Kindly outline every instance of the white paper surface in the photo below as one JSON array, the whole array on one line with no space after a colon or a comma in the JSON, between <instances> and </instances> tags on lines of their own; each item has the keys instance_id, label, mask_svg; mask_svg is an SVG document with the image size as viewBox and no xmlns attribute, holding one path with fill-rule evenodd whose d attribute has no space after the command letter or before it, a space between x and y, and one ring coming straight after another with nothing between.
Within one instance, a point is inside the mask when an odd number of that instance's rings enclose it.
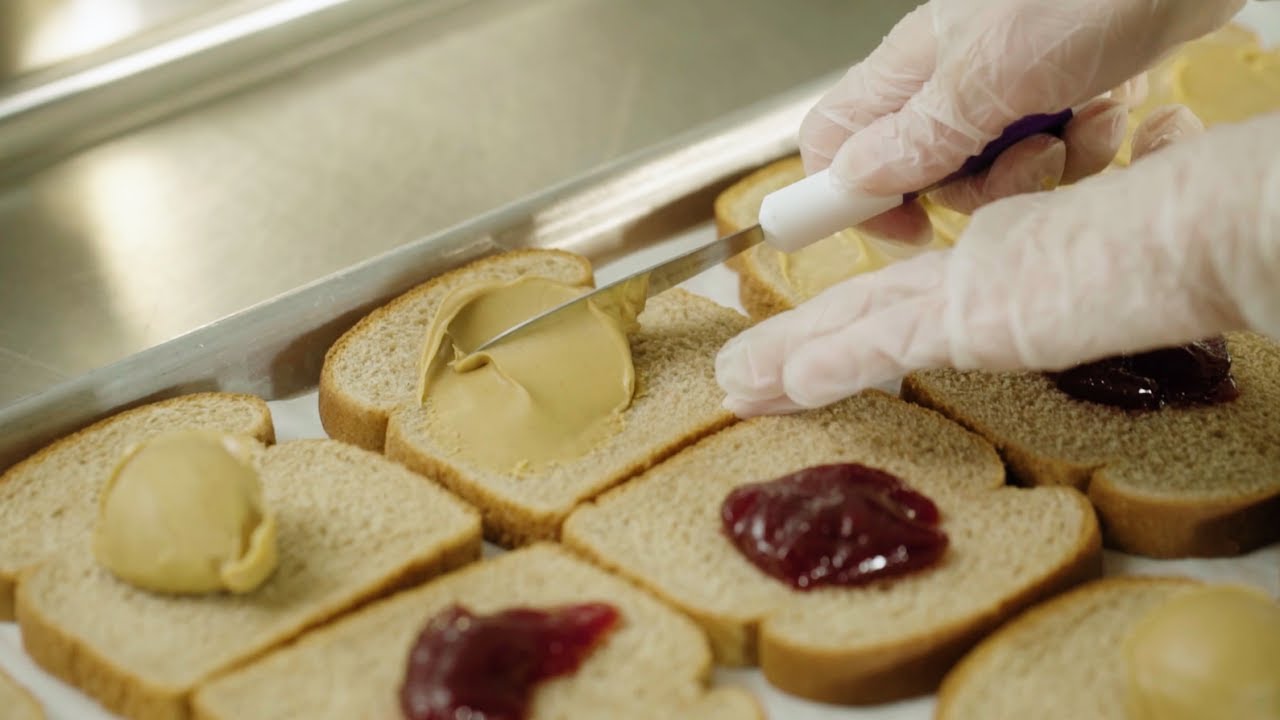
<instances>
[{"instance_id":1,"label":"white paper surface","mask_svg":"<svg viewBox=\"0 0 1280 720\"><path fill-rule=\"evenodd\" d=\"M1105 574L1185 575L1213 582L1239 582L1255 585L1275 596L1280 596L1280 543L1242 557L1228 559L1157 561L1109 552L1105 553ZM866 709L823 706L786 695L769 687L757 670L717 670L715 682L745 686L763 700L768 716L776 720L932 720L933 699L929 697ZM50 720L118 720L82 694L38 669L21 649L21 638L14 623L0 623L0 666L41 700ZM312 393L292 399L270 403L278 442L304 438L325 438L316 407L316 395ZM677 248L691 248L714 238L714 227L709 223L696 230L639 253L624 261L597 268L597 281L603 283L671 254ZM685 284L685 288L742 311L737 295L736 275L722 267L707 272ZM1267 44L1280 44L1280 2L1251 2L1237 19L1260 33ZM497 547L487 547L487 554L501 552Z\"/></svg>"}]
</instances>

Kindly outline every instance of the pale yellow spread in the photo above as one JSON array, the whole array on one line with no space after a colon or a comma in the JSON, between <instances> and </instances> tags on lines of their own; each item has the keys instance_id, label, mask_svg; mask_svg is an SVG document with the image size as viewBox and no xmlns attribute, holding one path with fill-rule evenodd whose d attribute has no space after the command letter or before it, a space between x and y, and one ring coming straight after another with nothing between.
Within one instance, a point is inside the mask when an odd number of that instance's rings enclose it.
<instances>
[{"instance_id":1,"label":"pale yellow spread","mask_svg":"<svg viewBox=\"0 0 1280 720\"><path fill-rule=\"evenodd\" d=\"M1232 24L1203 38L1184 45L1148 73L1149 96L1130 116L1130 136L1141 120L1157 107L1172 103L1184 104L1208 126L1241 121L1280 109L1280 50L1263 48L1257 35L1243 26ZM1118 158L1118 164L1126 164L1130 156L1130 148L1127 140Z\"/></svg>"},{"instance_id":2,"label":"pale yellow spread","mask_svg":"<svg viewBox=\"0 0 1280 720\"><path fill-rule=\"evenodd\" d=\"M1207 718L1230 718L1234 720L1280 720L1280 604L1260 591L1242 587L1219 585L1207 586L1180 593L1149 612L1134 626L1124 645L1127 676L1129 717L1133 720L1189 720Z\"/></svg>"},{"instance_id":3,"label":"pale yellow spread","mask_svg":"<svg viewBox=\"0 0 1280 720\"><path fill-rule=\"evenodd\" d=\"M952 246L969 217L924 201L923 205L934 226L934 239L924 247L908 247L880 240L851 229L830 236L792 253L784 253L774 250L785 281L807 298L841 281L862 273L875 270L924 251L940 249Z\"/></svg>"},{"instance_id":4,"label":"pale yellow spread","mask_svg":"<svg viewBox=\"0 0 1280 720\"><path fill-rule=\"evenodd\" d=\"M265 507L258 475L245 442L234 437L206 431L177 431L159 435L128 450L115 468L102 493L93 546L95 559L120 579L146 590L169 593L200 594L225 590L237 593L252 591L271 575L277 563L276 528L273 514Z\"/></svg>"},{"instance_id":5,"label":"pale yellow spread","mask_svg":"<svg viewBox=\"0 0 1280 720\"><path fill-rule=\"evenodd\" d=\"M502 472L533 471L586 454L622 428L622 413L630 405L635 388L635 375L627 333L634 329L645 298L643 283L620 286L616 291L578 305L476 354L471 351L493 336L523 320L583 293L584 289L537 277L526 277L512 281L483 283L460 288L446 297L431 324L423 354L419 394L436 434L447 433L457 454L471 462Z\"/></svg>"}]
</instances>

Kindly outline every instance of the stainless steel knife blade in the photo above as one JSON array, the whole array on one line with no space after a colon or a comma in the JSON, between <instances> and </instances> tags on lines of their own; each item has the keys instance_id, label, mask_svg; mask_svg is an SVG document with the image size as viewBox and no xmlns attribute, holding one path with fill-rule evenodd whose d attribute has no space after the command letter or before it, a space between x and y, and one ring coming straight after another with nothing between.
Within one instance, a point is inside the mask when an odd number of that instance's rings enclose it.
<instances>
[{"instance_id":1,"label":"stainless steel knife blade","mask_svg":"<svg viewBox=\"0 0 1280 720\"><path fill-rule=\"evenodd\" d=\"M673 287L717 265L763 241L764 233L760 225L756 225L723 237L590 291L538 314L496 335L470 352L480 352L507 338L524 331L571 306L619 289L623 286L635 287L643 283L644 298L648 298Z\"/></svg>"}]
</instances>

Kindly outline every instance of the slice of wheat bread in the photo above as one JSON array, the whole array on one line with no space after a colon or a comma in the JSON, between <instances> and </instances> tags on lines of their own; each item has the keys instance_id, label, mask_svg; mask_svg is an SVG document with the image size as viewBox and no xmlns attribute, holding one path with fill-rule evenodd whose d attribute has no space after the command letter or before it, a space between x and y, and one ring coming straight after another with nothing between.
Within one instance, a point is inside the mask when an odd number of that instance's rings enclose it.
<instances>
[{"instance_id":1,"label":"slice of wheat bread","mask_svg":"<svg viewBox=\"0 0 1280 720\"><path fill-rule=\"evenodd\" d=\"M485 258L434 278L370 312L339 338L326 353L319 383L319 414L327 435L373 451L384 451L387 423L396 410L414 397L418 381L418 367L423 350L427 325L448 293L477 280L506 281L529 275L549 278L573 286L591 286L594 277L587 259L562 251L534 250L509 252Z\"/></svg>"},{"instance_id":2,"label":"slice of wheat bread","mask_svg":"<svg viewBox=\"0 0 1280 720\"><path fill-rule=\"evenodd\" d=\"M313 627L369 601L460 566L481 556L479 514L433 483L372 452L333 440L297 440L262 449L258 458L265 501L276 513L279 562L273 575L248 595L171 596L146 592L119 581L94 561L87 541L75 544L20 576L17 594L17 615L27 653L46 670L86 692L109 709L135 720L180 719L189 717L189 695L198 684L243 663Z\"/></svg>"},{"instance_id":3,"label":"slice of wheat bread","mask_svg":"<svg viewBox=\"0 0 1280 720\"><path fill-rule=\"evenodd\" d=\"M532 474L499 473L460 459L447 440L430 436L428 410L414 400L418 362L428 320L447 291L480 278L508 278L533 273L583 285L591 281L589 265L580 257L558 252L528 251L482 260L417 288L366 318L334 346L327 356L320 387L321 416L330 435L371 447L384 437L386 455L442 483L483 512L487 537L508 547L558 536L560 523L577 504L655 464L687 444L736 421L721 405L722 394L714 378L714 355L724 343L747 327L748 320L737 312L678 288L651 298L639 319L640 329L629 338L636 375L636 395L623 417L623 429L589 454Z\"/></svg>"},{"instance_id":4,"label":"slice of wheat bread","mask_svg":"<svg viewBox=\"0 0 1280 720\"><path fill-rule=\"evenodd\" d=\"M935 715L936 720L1081 720L1127 720L1124 693L1123 642L1133 623L1149 610L1183 590L1195 586L1197 581L1173 577L1133 577L1109 578L1093 581L1030 609L986 638L949 673L940 687Z\"/></svg>"},{"instance_id":5,"label":"slice of wheat bread","mask_svg":"<svg viewBox=\"0 0 1280 720\"><path fill-rule=\"evenodd\" d=\"M1136 414L1070 398L1041 374L932 371L911 374L903 381L902 397L945 414L987 438L998 448L1016 479L1027 485L1068 485L1086 492L1098 511L1107 545L1130 553L1162 558L1237 555L1280 539L1280 346L1254 334L1233 334L1227 338L1241 397L1224 405Z\"/></svg>"},{"instance_id":6,"label":"slice of wheat bread","mask_svg":"<svg viewBox=\"0 0 1280 720\"><path fill-rule=\"evenodd\" d=\"M163 431L181 429L211 429L249 436L266 443L274 442L274 429L267 403L255 396L221 393L197 393L160 401L117 414L54 442L0 475L0 620L12 620L14 584L20 571L37 563L87 533L98 510L98 492L127 446Z\"/></svg>"},{"instance_id":7,"label":"slice of wheat bread","mask_svg":"<svg viewBox=\"0 0 1280 720\"><path fill-rule=\"evenodd\" d=\"M935 413L925 411L872 390L827 408L795 415L756 418L723 430L574 512L564 526L564 542L605 566L639 582L699 621L710 636L719 662L728 665L759 664L767 679L779 689L807 698L844 704L869 704L927 692L973 643L1023 606L1102 572L1097 522L1085 498L1069 487L1026 490L1004 486L1004 470L991 446ZM759 571L731 545L721 530L720 506L729 491L742 484L768 480L812 465L852 461L888 470L937 502L951 544L939 566L889 582L860 587L797 591Z\"/></svg>"},{"instance_id":8,"label":"slice of wheat bread","mask_svg":"<svg viewBox=\"0 0 1280 720\"><path fill-rule=\"evenodd\" d=\"M792 308L816 294L826 283L811 286L793 282L789 277L783 254L770 246L762 244L732 258L727 265L739 275L740 301L751 317L757 321ZM800 157L796 155L777 160L754 171L724 190L716 199L714 209L718 234L724 236L758 223L759 208L766 195L806 177ZM871 241L856 231L846 229L844 241L854 243L866 257L861 261L844 253L831 257L851 263L847 269L837 268L823 273L829 281L855 275L861 266L872 268L894 261L894 256L886 253L888 246ZM967 220L967 216L922 200L924 207L934 225L935 237L930 247L936 249L951 246ZM813 245L821 253L821 246L841 242L835 238L826 238Z\"/></svg>"},{"instance_id":9,"label":"slice of wheat bread","mask_svg":"<svg viewBox=\"0 0 1280 720\"><path fill-rule=\"evenodd\" d=\"M27 689L4 671L0 668L0 716L8 720L44 720L46 716L41 705Z\"/></svg>"},{"instance_id":10,"label":"slice of wheat bread","mask_svg":"<svg viewBox=\"0 0 1280 720\"><path fill-rule=\"evenodd\" d=\"M399 717L398 694L411 646L431 616L455 602L481 614L517 607L543 607L582 602L606 601L621 610L621 625L591 654L577 672L536 687L529 720L620 718L761 718L761 710L750 694L729 687L707 691L712 657L709 646L695 624L637 588L577 558L558 545L536 543L471 566L371 606L204 687L195 696L196 717L202 720L308 720Z\"/></svg>"}]
</instances>

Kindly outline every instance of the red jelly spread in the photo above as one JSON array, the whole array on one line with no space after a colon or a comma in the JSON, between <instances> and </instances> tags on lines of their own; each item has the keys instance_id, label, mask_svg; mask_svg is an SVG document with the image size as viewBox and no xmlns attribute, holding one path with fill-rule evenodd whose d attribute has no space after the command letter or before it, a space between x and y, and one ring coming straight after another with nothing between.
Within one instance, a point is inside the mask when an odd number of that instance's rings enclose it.
<instances>
[{"instance_id":1,"label":"red jelly spread","mask_svg":"<svg viewBox=\"0 0 1280 720\"><path fill-rule=\"evenodd\" d=\"M940 559L949 541L939 527L940 512L930 499L908 488L892 474L856 464L835 464L808 468L771 481L741 486L728 495L721 508L723 528L737 549L760 570L801 590L824 585L858 585L924 568Z\"/></svg>"},{"instance_id":2,"label":"red jelly spread","mask_svg":"<svg viewBox=\"0 0 1280 720\"><path fill-rule=\"evenodd\" d=\"M432 618L421 633L410 652L408 667L400 692L401 709L408 720L517 720L525 717L535 683L574 672L619 621L617 609L602 603L587 603L545 610L517 608L489 615L476 615L461 606L453 605Z\"/></svg>"},{"instance_id":3,"label":"red jelly spread","mask_svg":"<svg viewBox=\"0 0 1280 720\"><path fill-rule=\"evenodd\" d=\"M1231 357L1224 338L1220 336L1181 346L1159 349L1145 353L1108 358L1049 375L1059 389L1078 399L1133 410L1156 410L1166 406L1187 406L1215 404L1234 400L1238 395L1238 389L1231 373Z\"/></svg>"}]
</instances>

